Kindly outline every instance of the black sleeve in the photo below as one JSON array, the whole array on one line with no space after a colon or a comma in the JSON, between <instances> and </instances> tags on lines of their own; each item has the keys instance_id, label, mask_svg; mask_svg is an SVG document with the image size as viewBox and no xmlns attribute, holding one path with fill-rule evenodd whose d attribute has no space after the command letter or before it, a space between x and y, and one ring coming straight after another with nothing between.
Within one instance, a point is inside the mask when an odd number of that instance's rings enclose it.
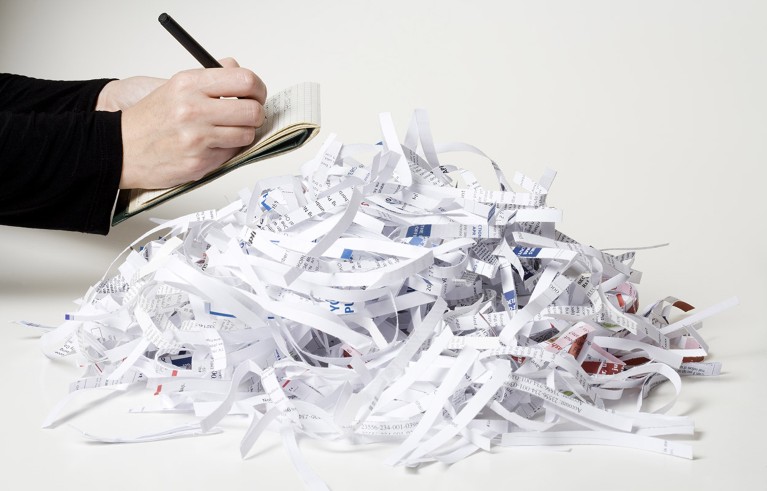
<instances>
[{"instance_id":1,"label":"black sleeve","mask_svg":"<svg viewBox=\"0 0 767 491\"><path fill-rule=\"evenodd\" d=\"M45 80L7 73L0 73L0 111L7 111L16 113L29 112L59 113L69 111L94 111L100 90L113 79L102 79L82 81L59 81Z\"/></svg>"},{"instance_id":2,"label":"black sleeve","mask_svg":"<svg viewBox=\"0 0 767 491\"><path fill-rule=\"evenodd\" d=\"M94 111L98 94L108 80L102 81L33 83L26 89L13 82L2 85L0 92L0 224L107 234L110 228L112 210L118 189L122 166L121 112ZM4 92L8 88L13 98Z\"/></svg>"}]
</instances>

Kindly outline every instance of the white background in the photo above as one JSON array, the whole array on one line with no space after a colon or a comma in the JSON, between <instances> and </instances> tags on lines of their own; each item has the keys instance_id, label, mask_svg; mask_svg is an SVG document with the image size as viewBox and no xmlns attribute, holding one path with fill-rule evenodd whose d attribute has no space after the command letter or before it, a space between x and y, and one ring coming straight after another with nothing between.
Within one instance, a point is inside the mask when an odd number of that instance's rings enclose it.
<instances>
[{"instance_id":1,"label":"white background","mask_svg":"<svg viewBox=\"0 0 767 491\"><path fill-rule=\"evenodd\" d=\"M646 303L671 294L702 308L737 294L742 304L706 322L702 333L711 345L711 359L723 362L723 375L714 379L687 379L673 413L695 418L694 461L607 447L578 447L567 453L505 448L472 457L453 466L432 465L414 472L381 464L391 447L351 448L340 444L300 443L308 460L334 490L435 489L536 486L586 489L674 489L765 489L765 327L765 161L767 157L767 3L756 1L600 1L578 2L344 1L134 2L3 0L0 4L0 70L56 80L149 75L166 77L197 64L155 21L160 12L168 11L216 57L232 56L261 75L273 92L302 80L321 83L323 131L306 148L237 172L115 228L108 237L0 227L0 488L157 489L301 489L301 485L277 439L267 435L247 460L239 459L238 446L244 422L232 420L223 435L142 445L101 445L89 443L67 426L41 431L40 423L79 371L66 364L50 362L40 354L36 331L10 323L18 318L55 325L125 246L150 227L149 216L168 218L228 203L240 189L265 176L296 172L332 131L347 143L378 142L377 113L390 110L402 132L414 107L428 108L436 141L463 141L476 145L497 160L509 176L516 169L537 178L547 166L559 171L549 202L565 211L561 231L598 248L671 243L669 247L640 252L636 267L644 272L639 298ZM89 431L107 433L126 418L131 429L174 424L173 416L121 416L123 407L111 402L67 421ZM492 187L488 166L453 160L474 169Z\"/></svg>"}]
</instances>

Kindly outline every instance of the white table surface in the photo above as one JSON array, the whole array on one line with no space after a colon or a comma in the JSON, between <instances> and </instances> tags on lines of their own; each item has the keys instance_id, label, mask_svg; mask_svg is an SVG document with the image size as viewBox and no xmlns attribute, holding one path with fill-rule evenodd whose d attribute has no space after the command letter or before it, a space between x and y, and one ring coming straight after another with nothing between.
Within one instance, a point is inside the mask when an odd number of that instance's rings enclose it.
<instances>
[{"instance_id":1,"label":"white table surface","mask_svg":"<svg viewBox=\"0 0 767 491\"><path fill-rule=\"evenodd\" d=\"M384 466L382 460L393 448L385 445L360 448L301 440L304 456L334 490L483 489L540 486L544 489L766 489L765 426L765 258L765 165L767 158L767 4L758 1L530 2L393 1L381 2L148 2L5 0L0 4L0 70L45 78L74 79L144 75L167 76L196 64L157 23L156 16L167 10L216 56L232 56L261 75L273 91L305 79L322 85L323 130L320 136L300 151L236 172L114 229L108 237L0 227L0 442L0 489L301 489L301 484L277 438L268 434L245 461L238 452L244 421L228 419L222 435L137 445L90 444L67 424L98 433L173 425L174 416L125 415L133 400L111 400L70 416L58 429L42 430L39 425L79 371L69 364L51 362L41 355L35 330L12 323L17 318L55 325L131 240L150 228L149 216L167 218L228 203L239 189L265 176L296 172L331 132L347 143L378 141L377 114L389 110L403 132L413 108L428 108L436 140L473 143L497 160L509 176L517 169L537 178L547 166L559 171L549 202L566 213L560 230L598 248L671 243L668 247L640 252L636 267L644 272L639 298L645 303L671 294L702 308L737 295L741 305L705 322L702 333L711 346L710 359L724 363L720 378L685 378L681 396L671 413L691 416L696 422L692 461L620 448L577 447L566 453L509 448L473 456L451 467L432 465L416 471ZM478 161L459 162L476 171L489 187L493 174Z\"/></svg>"}]
</instances>

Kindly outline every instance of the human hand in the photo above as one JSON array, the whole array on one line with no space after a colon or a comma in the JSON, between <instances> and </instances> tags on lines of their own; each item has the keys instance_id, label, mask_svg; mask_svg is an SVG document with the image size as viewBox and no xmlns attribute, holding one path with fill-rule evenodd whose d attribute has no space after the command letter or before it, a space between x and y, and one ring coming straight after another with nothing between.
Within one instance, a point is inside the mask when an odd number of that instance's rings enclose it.
<instances>
[{"instance_id":1,"label":"human hand","mask_svg":"<svg viewBox=\"0 0 767 491\"><path fill-rule=\"evenodd\" d=\"M249 70L238 67L233 59L222 60L223 68L188 70L177 74L122 112L123 164L120 188L127 189L135 188L150 189L164 188L199 179L236 154L240 148L253 142L256 130L264 121L264 104L266 96L266 87L259 77Z\"/></svg>"}]
</instances>

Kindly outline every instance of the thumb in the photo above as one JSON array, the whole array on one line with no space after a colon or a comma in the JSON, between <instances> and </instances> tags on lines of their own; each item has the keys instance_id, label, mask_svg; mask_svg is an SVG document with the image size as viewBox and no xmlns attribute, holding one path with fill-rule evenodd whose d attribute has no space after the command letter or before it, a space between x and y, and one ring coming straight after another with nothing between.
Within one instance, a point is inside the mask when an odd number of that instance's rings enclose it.
<instances>
[{"instance_id":1,"label":"thumb","mask_svg":"<svg viewBox=\"0 0 767 491\"><path fill-rule=\"evenodd\" d=\"M233 68L238 67L240 66L237 61L233 58L229 57L221 59L220 58L219 63L225 68Z\"/></svg>"}]
</instances>

